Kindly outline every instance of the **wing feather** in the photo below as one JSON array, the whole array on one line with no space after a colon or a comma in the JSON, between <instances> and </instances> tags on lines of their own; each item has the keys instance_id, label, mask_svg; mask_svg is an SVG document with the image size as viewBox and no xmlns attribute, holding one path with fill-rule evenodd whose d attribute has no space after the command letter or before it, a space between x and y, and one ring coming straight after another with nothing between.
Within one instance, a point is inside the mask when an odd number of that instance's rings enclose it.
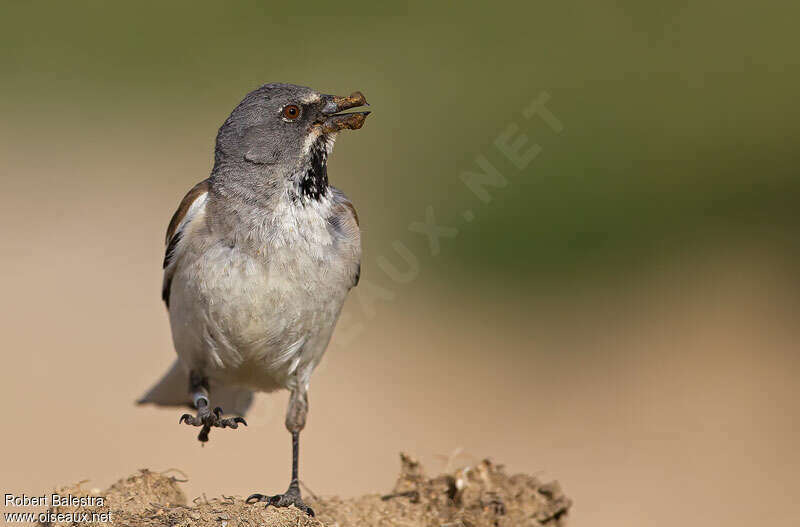
<instances>
[{"instance_id":1,"label":"wing feather","mask_svg":"<svg viewBox=\"0 0 800 527\"><path fill-rule=\"evenodd\" d=\"M166 238L166 249L163 263L164 273L164 278L162 286L162 298L168 309L171 284L179 254L179 247L187 225L197 216L204 206L210 186L208 178L197 184L185 195L176 211L173 215L167 229Z\"/></svg>"},{"instance_id":2,"label":"wing feather","mask_svg":"<svg viewBox=\"0 0 800 527\"><path fill-rule=\"evenodd\" d=\"M356 210L352 203L340 190L330 186L333 194L333 199L336 204L333 209L333 215L329 220L342 235L350 240L355 249L351 255L353 268L353 282L351 287L357 286L360 280L361 266L361 254L359 220Z\"/></svg>"}]
</instances>

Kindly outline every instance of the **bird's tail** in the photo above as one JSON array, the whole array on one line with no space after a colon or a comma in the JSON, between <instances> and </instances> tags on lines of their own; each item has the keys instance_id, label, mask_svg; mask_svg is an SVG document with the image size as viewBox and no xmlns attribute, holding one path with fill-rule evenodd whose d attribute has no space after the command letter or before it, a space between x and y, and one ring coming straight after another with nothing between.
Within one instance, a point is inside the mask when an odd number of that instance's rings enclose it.
<instances>
[{"instance_id":1,"label":"bird's tail","mask_svg":"<svg viewBox=\"0 0 800 527\"><path fill-rule=\"evenodd\" d=\"M184 406L193 407L190 395L188 391L188 375L185 369L177 359L160 380L145 394L136 402L140 404L152 403L161 406ZM252 403L253 392L244 388L226 387L219 386L212 383L210 390L211 405L221 407L226 414L233 414L244 416Z\"/></svg>"}]
</instances>

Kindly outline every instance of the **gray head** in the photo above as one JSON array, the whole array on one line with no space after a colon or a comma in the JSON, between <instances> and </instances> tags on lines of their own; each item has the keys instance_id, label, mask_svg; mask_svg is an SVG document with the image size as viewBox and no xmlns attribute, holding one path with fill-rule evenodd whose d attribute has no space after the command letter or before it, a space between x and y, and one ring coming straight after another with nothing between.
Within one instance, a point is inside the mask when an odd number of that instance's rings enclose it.
<instances>
[{"instance_id":1,"label":"gray head","mask_svg":"<svg viewBox=\"0 0 800 527\"><path fill-rule=\"evenodd\" d=\"M368 104L360 91L346 97L321 94L310 88L288 84L267 84L248 94L234 110L219 130L215 151L215 166L211 178L219 180L232 180L260 188L267 186L273 188L283 180L293 180L298 184L307 178L310 188L306 189L313 197L327 186L326 161L334 142L337 132L343 129L360 129L369 112L338 113L344 110Z\"/></svg>"}]
</instances>

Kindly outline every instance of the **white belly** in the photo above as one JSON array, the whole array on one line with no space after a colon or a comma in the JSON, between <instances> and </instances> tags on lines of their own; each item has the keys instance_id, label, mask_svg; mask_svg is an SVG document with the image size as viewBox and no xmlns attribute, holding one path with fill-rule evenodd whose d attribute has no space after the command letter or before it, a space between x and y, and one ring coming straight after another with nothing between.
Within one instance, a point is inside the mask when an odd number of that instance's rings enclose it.
<instances>
[{"instance_id":1,"label":"white belly","mask_svg":"<svg viewBox=\"0 0 800 527\"><path fill-rule=\"evenodd\" d=\"M347 288L330 286L329 275L338 273L329 260L292 247L272 248L268 257L257 253L249 253L222 243L216 243L187 258L173 278L170 306L170 318L176 350L185 364L222 383L239 385L263 391L291 387L296 381L307 383L310 373L322 357L347 292Z\"/></svg>"}]
</instances>

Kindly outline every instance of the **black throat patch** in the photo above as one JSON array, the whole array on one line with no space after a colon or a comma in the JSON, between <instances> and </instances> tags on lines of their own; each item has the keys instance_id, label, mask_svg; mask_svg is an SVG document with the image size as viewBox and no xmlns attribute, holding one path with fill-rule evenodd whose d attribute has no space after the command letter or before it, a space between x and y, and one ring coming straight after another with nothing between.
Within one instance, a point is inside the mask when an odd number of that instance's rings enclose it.
<instances>
[{"instance_id":1,"label":"black throat patch","mask_svg":"<svg viewBox=\"0 0 800 527\"><path fill-rule=\"evenodd\" d=\"M311 153L310 166L302 176L299 182L299 192L300 196L318 200L327 193L328 186L327 165L327 140L324 136L320 136L313 144L311 148Z\"/></svg>"}]
</instances>

